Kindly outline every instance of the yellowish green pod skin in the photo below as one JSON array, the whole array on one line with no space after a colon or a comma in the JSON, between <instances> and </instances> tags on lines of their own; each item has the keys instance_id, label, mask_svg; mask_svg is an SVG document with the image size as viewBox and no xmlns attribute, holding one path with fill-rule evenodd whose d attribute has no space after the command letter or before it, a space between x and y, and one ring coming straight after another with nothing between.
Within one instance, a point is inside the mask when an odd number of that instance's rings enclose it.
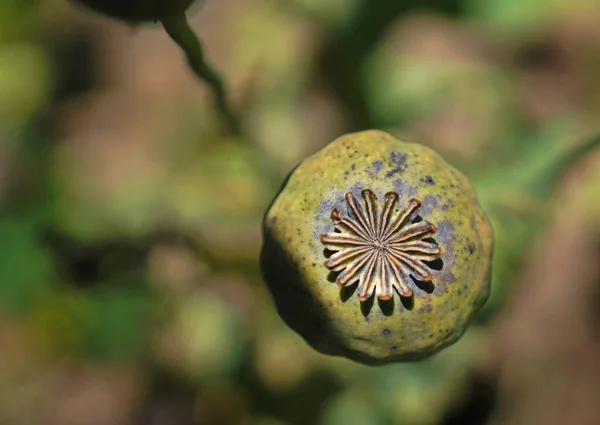
<instances>
[{"instance_id":1,"label":"yellowish green pod skin","mask_svg":"<svg viewBox=\"0 0 600 425\"><path fill-rule=\"evenodd\" d=\"M379 364L422 359L457 341L466 329L470 321L487 299L490 291L490 268L493 240L492 228L478 204L474 190L465 176L449 165L435 152L421 145L402 142L385 132L373 130L342 136L302 162L289 176L264 217L261 269L283 320L317 350L326 354L343 356L366 364ZM347 196L351 193L362 206L364 189L369 189L381 202L390 191L398 194L398 209L415 199L419 200L418 215L437 230L433 239L439 246L441 260L434 269L432 264L431 282L410 281L410 291L401 296L397 290L390 299L382 299L374 295L361 302L356 294L356 284L342 287L336 285L336 276L324 265L328 255L320 236L333 233L332 210L352 218Z\"/></svg>"},{"instance_id":2,"label":"yellowish green pod skin","mask_svg":"<svg viewBox=\"0 0 600 425\"><path fill-rule=\"evenodd\" d=\"M195 0L73 0L85 5L90 8L107 15L130 22L156 21L183 13Z\"/></svg>"}]
</instances>

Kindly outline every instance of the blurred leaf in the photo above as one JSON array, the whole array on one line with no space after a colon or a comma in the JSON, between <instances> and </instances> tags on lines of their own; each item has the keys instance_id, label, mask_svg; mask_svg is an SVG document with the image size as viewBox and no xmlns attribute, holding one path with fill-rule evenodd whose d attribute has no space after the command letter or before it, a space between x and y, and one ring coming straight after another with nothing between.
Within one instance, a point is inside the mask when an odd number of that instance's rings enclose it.
<instances>
[{"instance_id":1,"label":"blurred leaf","mask_svg":"<svg viewBox=\"0 0 600 425\"><path fill-rule=\"evenodd\" d=\"M329 27L333 26L338 27L346 23L353 15L359 4L359 0L330 0L326 1L320 0L284 0L282 7L286 7L300 15L304 15L312 20L318 20L321 24Z\"/></svg>"},{"instance_id":2,"label":"blurred leaf","mask_svg":"<svg viewBox=\"0 0 600 425\"><path fill-rule=\"evenodd\" d=\"M332 397L327 403L323 411L322 422L325 425L372 425L385 424L386 422L380 418L376 407L368 395L356 388L356 389L345 391Z\"/></svg>"},{"instance_id":3,"label":"blurred leaf","mask_svg":"<svg viewBox=\"0 0 600 425\"><path fill-rule=\"evenodd\" d=\"M184 220L194 223L201 223L209 227L215 225L220 226L226 222L231 226L259 217L267 200L267 193L261 179L261 171L257 166L255 153L247 146L224 140L213 146L208 146L197 156L191 159L187 166L177 171L170 194L171 202Z\"/></svg>"},{"instance_id":4,"label":"blurred leaf","mask_svg":"<svg viewBox=\"0 0 600 425\"><path fill-rule=\"evenodd\" d=\"M529 35L535 35L546 30L551 25L559 21L572 11L583 10L588 7L598 6L597 0L572 0L568 1L560 0L465 0L465 8L469 16L485 20L489 24L498 29L504 30L504 34L520 42Z\"/></svg>"},{"instance_id":5,"label":"blurred leaf","mask_svg":"<svg viewBox=\"0 0 600 425\"><path fill-rule=\"evenodd\" d=\"M230 375L238 365L242 351L242 336L235 316L230 309L229 305L218 296L208 291L202 291L180 300L174 319L167 331L180 348L179 354L181 365L187 375L198 380L213 378Z\"/></svg>"},{"instance_id":6,"label":"blurred leaf","mask_svg":"<svg viewBox=\"0 0 600 425\"><path fill-rule=\"evenodd\" d=\"M22 42L14 42L6 44L0 43L0 126L16 126L37 112L49 99L51 88L50 64L45 51L33 44Z\"/></svg>"},{"instance_id":7,"label":"blurred leaf","mask_svg":"<svg viewBox=\"0 0 600 425\"><path fill-rule=\"evenodd\" d=\"M251 425L287 425L286 423L274 418L266 416L259 416L252 419Z\"/></svg>"},{"instance_id":8,"label":"blurred leaf","mask_svg":"<svg viewBox=\"0 0 600 425\"><path fill-rule=\"evenodd\" d=\"M481 328L471 327L467 332L458 342L425 361L414 363L395 364L384 368L373 369L369 380L374 394L374 403L378 411L387 412L392 418L392 423L401 423L409 425L431 425L438 424L447 410L455 403L459 401L478 350L482 340Z\"/></svg>"},{"instance_id":9,"label":"blurred leaf","mask_svg":"<svg viewBox=\"0 0 600 425\"><path fill-rule=\"evenodd\" d=\"M136 360L144 357L148 351L150 332L152 327L151 306L151 298L148 294L141 291L119 290L99 291L89 294L92 296L79 297L76 303L71 305L72 313L76 319L82 339L81 343L84 354L92 358L107 360Z\"/></svg>"},{"instance_id":10,"label":"blurred leaf","mask_svg":"<svg viewBox=\"0 0 600 425\"><path fill-rule=\"evenodd\" d=\"M461 23L440 17L427 15L417 15L400 21L395 28L372 54L368 62L366 78L370 105L381 126L402 133L400 137L410 137L410 141L430 146L452 163L459 163L462 169L469 165L473 168L485 168L490 162L495 163L512 158L518 139L514 137L520 123L519 110L515 107L517 102L517 88L510 74L490 60L492 46L472 39L477 30Z\"/></svg>"},{"instance_id":11,"label":"blurred leaf","mask_svg":"<svg viewBox=\"0 0 600 425\"><path fill-rule=\"evenodd\" d=\"M591 220L590 224L594 227L596 231L600 232L600 198L598 195L600 192L600 162L596 156L596 168L588 180L582 186L578 201L581 206L585 211Z\"/></svg>"},{"instance_id":12,"label":"blurred leaf","mask_svg":"<svg viewBox=\"0 0 600 425\"><path fill-rule=\"evenodd\" d=\"M548 0L489 0L485 1L475 0L466 0L467 9L473 16L484 19L493 23L504 27L513 29L517 28L522 29L544 21L548 14Z\"/></svg>"},{"instance_id":13,"label":"blurred leaf","mask_svg":"<svg viewBox=\"0 0 600 425\"><path fill-rule=\"evenodd\" d=\"M555 185L565 172L592 151L600 146L600 137L590 137L574 143L566 143L577 124L567 119L545 128L524 142L520 154L516 156L512 167L490 172L474 181L481 205L488 214L494 228L495 242L492 270L492 291L488 303L484 306L482 318L488 317L503 299L534 245L538 235L544 228L553 212L550 197Z\"/></svg>"},{"instance_id":14,"label":"blurred leaf","mask_svg":"<svg viewBox=\"0 0 600 425\"><path fill-rule=\"evenodd\" d=\"M40 0L3 0L0 3L0 43L5 39L19 32L24 28L26 20L30 17L32 13L36 11L37 6L40 4Z\"/></svg>"},{"instance_id":15,"label":"blurred leaf","mask_svg":"<svg viewBox=\"0 0 600 425\"><path fill-rule=\"evenodd\" d=\"M26 216L24 217L6 217L0 221L0 305L4 309L17 312L26 312L32 305L37 300L50 290L53 282L56 278L56 274L52 260L39 239L36 222Z\"/></svg>"}]
</instances>

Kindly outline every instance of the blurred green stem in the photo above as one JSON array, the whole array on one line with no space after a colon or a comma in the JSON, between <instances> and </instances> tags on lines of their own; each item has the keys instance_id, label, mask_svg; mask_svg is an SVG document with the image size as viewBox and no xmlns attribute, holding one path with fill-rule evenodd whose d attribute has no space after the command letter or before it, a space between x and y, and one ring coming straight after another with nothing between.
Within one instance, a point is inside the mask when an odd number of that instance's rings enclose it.
<instances>
[{"instance_id":1,"label":"blurred green stem","mask_svg":"<svg viewBox=\"0 0 600 425\"><path fill-rule=\"evenodd\" d=\"M567 152L559 156L546 167L537 177L531 186L533 190L546 196L551 192L556 183L570 168L574 164L596 149L600 149L600 134L598 134L578 144Z\"/></svg>"},{"instance_id":2,"label":"blurred green stem","mask_svg":"<svg viewBox=\"0 0 600 425\"><path fill-rule=\"evenodd\" d=\"M184 52L191 68L198 77L209 85L214 95L216 107L227 130L231 135L240 136L240 126L237 118L232 111L228 104L226 94L225 85L219 74L206 62L202 45L194 32L189 25L185 14L180 15L163 19L162 24L168 34L181 48Z\"/></svg>"},{"instance_id":3,"label":"blurred green stem","mask_svg":"<svg viewBox=\"0 0 600 425\"><path fill-rule=\"evenodd\" d=\"M557 141L553 144L542 149L537 148L523 156L519 162L514 164L509 175L504 171L494 174L489 174L489 180L480 179L476 185L482 203L488 211L494 209L502 215L509 215L515 217L538 217L547 211L546 203L550 200L557 183L579 162L595 150L600 148L600 133L582 141L565 146Z\"/></svg>"}]
</instances>

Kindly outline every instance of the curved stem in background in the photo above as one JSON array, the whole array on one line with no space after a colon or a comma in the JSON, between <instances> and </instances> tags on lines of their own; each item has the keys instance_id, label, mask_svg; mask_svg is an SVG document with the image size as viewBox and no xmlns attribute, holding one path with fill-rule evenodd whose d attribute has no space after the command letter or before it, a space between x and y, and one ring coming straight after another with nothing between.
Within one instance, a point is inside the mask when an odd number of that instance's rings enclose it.
<instances>
[{"instance_id":1,"label":"curved stem in background","mask_svg":"<svg viewBox=\"0 0 600 425\"><path fill-rule=\"evenodd\" d=\"M548 166L542 172L533 183L532 188L537 190L541 194L546 195L550 193L556 183L575 163L583 158L593 151L600 148L600 133L588 139L579 143L568 151L557 158Z\"/></svg>"},{"instance_id":2,"label":"curved stem in background","mask_svg":"<svg viewBox=\"0 0 600 425\"><path fill-rule=\"evenodd\" d=\"M594 136L565 148L558 150L551 147L550 159L546 161L544 166L531 173L526 173L524 177L511 184L512 189L506 190L501 176L497 175L493 179L495 183L487 186L479 187L481 199L487 199L488 207L495 206L506 212L520 216L537 216L545 209L545 204L550 198L557 184L571 168L595 150L600 150L600 133ZM530 154L525 160L515 167L516 173L535 160Z\"/></svg>"},{"instance_id":3,"label":"curved stem in background","mask_svg":"<svg viewBox=\"0 0 600 425\"><path fill-rule=\"evenodd\" d=\"M236 136L240 136L240 125L238 119L232 111L227 101L225 85L219 74L206 62L202 45L195 33L190 27L184 12L183 14L162 19L162 24L165 30L174 42L178 44L185 54L189 64L195 75L208 84L213 93L216 106L225 127L230 134Z\"/></svg>"}]
</instances>

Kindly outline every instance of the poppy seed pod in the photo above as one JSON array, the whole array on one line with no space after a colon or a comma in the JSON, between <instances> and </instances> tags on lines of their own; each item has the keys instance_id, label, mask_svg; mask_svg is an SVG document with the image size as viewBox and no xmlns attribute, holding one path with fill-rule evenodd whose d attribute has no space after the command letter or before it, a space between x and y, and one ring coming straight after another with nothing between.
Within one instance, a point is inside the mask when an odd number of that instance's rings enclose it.
<instances>
[{"instance_id":1,"label":"poppy seed pod","mask_svg":"<svg viewBox=\"0 0 600 425\"><path fill-rule=\"evenodd\" d=\"M194 0L72 0L86 6L96 11L110 16L116 18L131 22L158 21L176 15L183 13L190 7Z\"/></svg>"},{"instance_id":2,"label":"poppy seed pod","mask_svg":"<svg viewBox=\"0 0 600 425\"><path fill-rule=\"evenodd\" d=\"M466 177L449 165L435 152L421 145L402 142L382 131L366 131L340 137L320 151L302 162L289 176L264 217L261 269L283 320L317 350L323 353L342 356L367 364L375 364L422 359L453 343L463 334L472 318L488 298L493 235L489 222L479 206L473 189Z\"/></svg>"}]
</instances>

